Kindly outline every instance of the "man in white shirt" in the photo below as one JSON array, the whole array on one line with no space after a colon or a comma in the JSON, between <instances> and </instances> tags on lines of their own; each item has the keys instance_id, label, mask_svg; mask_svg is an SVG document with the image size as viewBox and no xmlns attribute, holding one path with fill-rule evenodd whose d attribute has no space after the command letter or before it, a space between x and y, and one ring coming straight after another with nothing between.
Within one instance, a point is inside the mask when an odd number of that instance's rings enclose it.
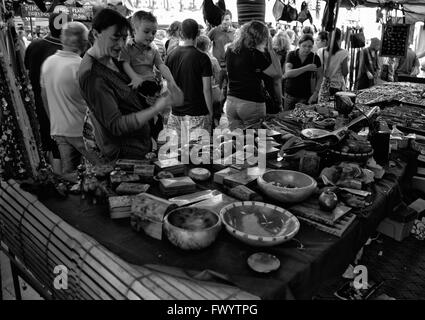
<instances>
[{"instance_id":1,"label":"man in white shirt","mask_svg":"<svg viewBox=\"0 0 425 320\"><path fill-rule=\"evenodd\" d=\"M94 155L87 152L84 145L83 136L83 125L87 107L86 103L81 94L78 79L78 70L82 60L80 56L86 49L88 42L88 30L81 22L70 22L63 27L61 35L61 39L63 46L63 50L59 50L53 55L46 59L42 66L40 81L42 92L43 101L45 105L50 119L50 133L52 137L57 143L61 158L62 170L62 174L66 174L74 171L81 162L82 155L89 161L94 164L99 161Z\"/></svg>"}]
</instances>

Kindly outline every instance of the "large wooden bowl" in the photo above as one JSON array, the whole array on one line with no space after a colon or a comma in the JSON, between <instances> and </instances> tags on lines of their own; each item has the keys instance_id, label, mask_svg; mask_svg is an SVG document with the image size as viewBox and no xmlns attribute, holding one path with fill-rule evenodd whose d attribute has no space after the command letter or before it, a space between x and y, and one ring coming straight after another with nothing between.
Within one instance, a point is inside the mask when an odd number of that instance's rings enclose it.
<instances>
[{"instance_id":1,"label":"large wooden bowl","mask_svg":"<svg viewBox=\"0 0 425 320\"><path fill-rule=\"evenodd\" d=\"M314 193L318 183L313 178L306 174L300 172L289 170L270 170L257 178L257 182L259 187L264 194L278 201L285 203L297 203L305 200L311 196ZM283 186L275 185L279 183Z\"/></svg>"},{"instance_id":2,"label":"large wooden bowl","mask_svg":"<svg viewBox=\"0 0 425 320\"><path fill-rule=\"evenodd\" d=\"M190 250L202 249L212 244L215 240L221 228L221 220L219 215L208 209L191 207L185 207L176 209L168 213L164 219L164 230L170 242L181 249Z\"/></svg>"},{"instance_id":3,"label":"large wooden bowl","mask_svg":"<svg viewBox=\"0 0 425 320\"><path fill-rule=\"evenodd\" d=\"M300 226L298 219L288 211L279 207L261 202L246 201L244 202L236 202L226 206L221 209L220 214L223 223L226 229L232 236L245 243L254 246L272 246L280 244L289 240L296 235Z\"/></svg>"}]
</instances>

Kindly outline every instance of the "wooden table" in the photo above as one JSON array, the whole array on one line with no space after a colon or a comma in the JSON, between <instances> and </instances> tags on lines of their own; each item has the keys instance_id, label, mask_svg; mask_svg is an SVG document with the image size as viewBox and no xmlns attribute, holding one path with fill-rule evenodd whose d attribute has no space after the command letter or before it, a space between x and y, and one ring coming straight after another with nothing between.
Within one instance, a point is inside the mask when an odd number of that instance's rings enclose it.
<instances>
[{"instance_id":1,"label":"wooden table","mask_svg":"<svg viewBox=\"0 0 425 320\"><path fill-rule=\"evenodd\" d=\"M246 266L246 258L255 251L262 251L239 242L223 231L215 243L201 253L189 253L180 251L172 245L135 233L128 224L111 221L107 213L94 206L79 212L80 206L70 199L62 201L51 199L44 205L32 195L22 190L15 181L1 182L0 197L0 239L8 246L19 261L45 289L49 297L57 299L251 299L310 299L325 281L343 272L380 222L389 212L399 196L399 181L407 168L405 162L392 170L384 180L376 184L376 199L369 211L361 213L343 237L339 238L303 224L297 237L304 245L304 249L285 244L268 249L281 260L281 268L272 275L257 275ZM54 267L61 264L69 267L68 290L56 290L52 284L56 276L53 272ZM206 271L227 276L233 286L214 281L197 281L208 275ZM183 270L199 270L196 280ZM149 264L158 261L165 262L152 268ZM169 268L174 262L184 268ZM169 253L169 257L160 256Z\"/></svg>"}]
</instances>

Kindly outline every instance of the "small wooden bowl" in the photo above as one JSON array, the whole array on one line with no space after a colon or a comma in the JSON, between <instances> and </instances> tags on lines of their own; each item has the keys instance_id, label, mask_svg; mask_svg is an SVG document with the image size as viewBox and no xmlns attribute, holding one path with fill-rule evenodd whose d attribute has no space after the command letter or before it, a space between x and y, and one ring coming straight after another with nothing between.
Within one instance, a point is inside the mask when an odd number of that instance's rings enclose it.
<instances>
[{"instance_id":1,"label":"small wooden bowl","mask_svg":"<svg viewBox=\"0 0 425 320\"><path fill-rule=\"evenodd\" d=\"M287 170L269 170L269 171L258 177L257 182L260 189L264 194L274 199L284 203L295 203L303 201L310 197L315 191L318 183L313 178L306 174L297 171ZM278 183L284 186L277 186ZM293 187L284 187L289 185Z\"/></svg>"},{"instance_id":2,"label":"small wooden bowl","mask_svg":"<svg viewBox=\"0 0 425 320\"><path fill-rule=\"evenodd\" d=\"M168 213L164 219L164 229L169 241L179 248L186 250L197 250L205 248L212 244L215 240L221 228L221 220L219 215L208 209L192 207L182 207L174 210Z\"/></svg>"}]
</instances>

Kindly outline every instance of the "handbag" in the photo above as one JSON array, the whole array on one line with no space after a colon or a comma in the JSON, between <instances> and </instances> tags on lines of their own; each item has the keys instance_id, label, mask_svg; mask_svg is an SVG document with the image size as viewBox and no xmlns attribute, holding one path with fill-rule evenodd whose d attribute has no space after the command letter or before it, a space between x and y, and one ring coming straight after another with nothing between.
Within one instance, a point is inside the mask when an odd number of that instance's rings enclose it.
<instances>
[{"instance_id":1,"label":"handbag","mask_svg":"<svg viewBox=\"0 0 425 320\"><path fill-rule=\"evenodd\" d=\"M277 21L281 20L281 19L285 5L281 0L276 0L273 6L272 12L275 19Z\"/></svg>"},{"instance_id":2,"label":"handbag","mask_svg":"<svg viewBox=\"0 0 425 320\"><path fill-rule=\"evenodd\" d=\"M310 12L307 8L307 10L302 10L299 14L297 18L297 21L301 22L299 23L303 23L307 20L309 20L311 24L313 24L313 20Z\"/></svg>"},{"instance_id":3,"label":"handbag","mask_svg":"<svg viewBox=\"0 0 425 320\"><path fill-rule=\"evenodd\" d=\"M326 76L324 76L319 90L318 99L318 103L322 103L327 102L330 100L330 93L331 81L330 77Z\"/></svg>"},{"instance_id":4,"label":"handbag","mask_svg":"<svg viewBox=\"0 0 425 320\"><path fill-rule=\"evenodd\" d=\"M353 33L352 32L350 41L351 43L351 48L363 48L365 45L365 36L362 30L361 32L357 33Z\"/></svg>"},{"instance_id":5,"label":"handbag","mask_svg":"<svg viewBox=\"0 0 425 320\"><path fill-rule=\"evenodd\" d=\"M283 3L282 0L276 0L275 4L274 4L272 12L273 12L273 15L277 21L281 20L289 22L297 20L298 16L298 14L297 10L290 5L288 4Z\"/></svg>"},{"instance_id":6,"label":"handbag","mask_svg":"<svg viewBox=\"0 0 425 320\"><path fill-rule=\"evenodd\" d=\"M103 159L103 156L101 151L96 141L96 131L95 126L91 117L92 117L91 111L87 108L86 113L84 118L83 129L83 140L86 151L90 153L95 154L98 159Z\"/></svg>"}]
</instances>

